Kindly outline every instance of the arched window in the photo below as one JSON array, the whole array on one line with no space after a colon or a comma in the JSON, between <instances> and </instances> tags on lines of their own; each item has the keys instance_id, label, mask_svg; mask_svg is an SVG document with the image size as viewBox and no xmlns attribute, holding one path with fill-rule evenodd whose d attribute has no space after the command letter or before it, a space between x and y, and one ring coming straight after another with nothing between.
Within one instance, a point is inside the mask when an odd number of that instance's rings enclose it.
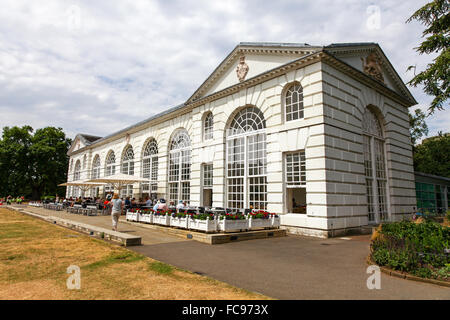
<instances>
[{"instance_id":1,"label":"arched window","mask_svg":"<svg viewBox=\"0 0 450 320\"><path fill-rule=\"evenodd\" d=\"M129 175L134 175L134 152L132 146L128 146L125 150L122 157L121 169L121 173ZM133 185L128 185L124 187L123 187L121 191L121 195L124 197L128 197L126 196L132 197L133 195Z\"/></svg>"},{"instance_id":2,"label":"arched window","mask_svg":"<svg viewBox=\"0 0 450 320\"><path fill-rule=\"evenodd\" d=\"M75 163L74 175L73 180L75 181L80 180L81 176L81 165L80 160L77 160L76 165Z\"/></svg>"},{"instance_id":3,"label":"arched window","mask_svg":"<svg viewBox=\"0 0 450 320\"><path fill-rule=\"evenodd\" d=\"M105 176L110 176L115 174L115 153L112 151L110 151L106 159L105 164ZM111 185L106 185L104 190L106 194L107 193L112 192L114 191Z\"/></svg>"},{"instance_id":4,"label":"arched window","mask_svg":"<svg viewBox=\"0 0 450 320\"><path fill-rule=\"evenodd\" d=\"M73 177L73 181L77 181L81 179L81 163L78 159L75 165ZM72 196L76 197L80 197L81 196L81 192L80 188L76 187L77 188L72 188Z\"/></svg>"},{"instance_id":5,"label":"arched window","mask_svg":"<svg viewBox=\"0 0 450 320\"><path fill-rule=\"evenodd\" d=\"M303 89L299 83L294 83L289 86L286 92L285 97L285 120L286 122L295 120L300 119L304 117L303 94Z\"/></svg>"},{"instance_id":6,"label":"arched window","mask_svg":"<svg viewBox=\"0 0 450 320\"><path fill-rule=\"evenodd\" d=\"M144 148L142 164L142 177L148 179L150 183L143 183L142 188L143 192L153 193L157 193L158 163L158 148L156 140L152 138L147 143Z\"/></svg>"},{"instance_id":7,"label":"arched window","mask_svg":"<svg viewBox=\"0 0 450 320\"><path fill-rule=\"evenodd\" d=\"M169 151L169 200L176 203L179 199L189 203L190 199L190 185L191 163L191 145L189 136L186 130L178 130L170 142Z\"/></svg>"},{"instance_id":8,"label":"arched window","mask_svg":"<svg viewBox=\"0 0 450 320\"><path fill-rule=\"evenodd\" d=\"M99 155L96 155L94 158L92 165L91 178L91 179L95 179L100 178L100 159ZM91 188L91 196L93 197L97 197L99 193L99 187L93 187L95 188Z\"/></svg>"},{"instance_id":9,"label":"arched window","mask_svg":"<svg viewBox=\"0 0 450 320\"><path fill-rule=\"evenodd\" d=\"M92 167L91 179L95 179L100 178L100 159L99 155L96 155L93 162Z\"/></svg>"},{"instance_id":10,"label":"arched window","mask_svg":"<svg viewBox=\"0 0 450 320\"><path fill-rule=\"evenodd\" d=\"M255 209L266 209L267 205L267 182L266 135L265 130L266 126L264 116L258 108L254 107L247 107L239 112L233 119L227 133L227 206L231 208L242 209L252 207Z\"/></svg>"},{"instance_id":11,"label":"arched window","mask_svg":"<svg viewBox=\"0 0 450 320\"><path fill-rule=\"evenodd\" d=\"M108 155L106 159L105 166L105 176L110 176L115 174L115 155L113 151L111 151Z\"/></svg>"},{"instance_id":12,"label":"arched window","mask_svg":"<svg viewBox=\"0 0 450 320\"><path fill-rule=\"evenodd\" d=\"M386 164L384 149L384 139L381 125L376 115L370 110L366 108L362 121L363 138L364 158L364 163L366 183L368 210L368 219L370 223L376 223L388 220L387 191Z\"/></svg>"},{"instance_id":13,"label":"arched window","mask_svg":"<svg viewBox=\"0 0 450 320\"><path fill-rule=\"evenodd\" d=\"M204 140L208 140L213 139L213 114L210 112L209 111L204 120L203 127L203 134Z\"/></svg>"}]
</instances>

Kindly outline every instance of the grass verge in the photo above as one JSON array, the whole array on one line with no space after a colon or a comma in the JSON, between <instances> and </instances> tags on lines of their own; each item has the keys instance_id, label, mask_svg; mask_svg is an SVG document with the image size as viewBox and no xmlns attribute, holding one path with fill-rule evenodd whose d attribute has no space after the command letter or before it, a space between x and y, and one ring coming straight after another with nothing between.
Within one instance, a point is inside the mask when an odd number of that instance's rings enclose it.
<instances>
[{"instance_id":1,"label":"grass verge","mask_svg":"<svg viewBox=\"0 0 450 320\"><path fill-rule=\"evenodd\" d=\"M251 292L199 275L184 271L121 247L68 230L22 214L4 209L0 209L0 238L2 242L2 249L0 253L0 299L43 299L47 300L90 299L151 299L170 300L175 299L198 300L210 300L270 299L262 295ZM81 290L68 290L66 283L68 278L67 269L71 265L79 266L81 271Z\"/></svg>"}]
</instances>

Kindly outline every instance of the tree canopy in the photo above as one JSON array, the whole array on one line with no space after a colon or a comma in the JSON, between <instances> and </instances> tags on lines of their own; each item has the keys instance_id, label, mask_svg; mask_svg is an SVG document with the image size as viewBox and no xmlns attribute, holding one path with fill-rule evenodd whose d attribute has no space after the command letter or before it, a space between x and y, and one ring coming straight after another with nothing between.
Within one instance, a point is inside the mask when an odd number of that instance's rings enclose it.
<instances>
[{"instance_id":1,"label":"tree canopy","mask_svg":"<svg viewBox=\"0 0 450 320\"><path fill-rule=\"evenodd\" d=\"M422 141L423 142L415 147L414 158L414 167L415 171L442 176L450 178L450 134L445 134L439 133L439 135L434 137L428 138Z\"/></svg>"},{"instance_id":2,"label":"tree canopy","mask_svg":"<svg viewBox=\"0 0 450 320\"><path fill-rule=\"evenodd\" d=\"M426 115L426 114L419 109L415 109L414 114L409 113L410 130L411 140L412 144L415 145L417 141L428 134L428 127L425 121Z\"/></svg>"},{"instance_id":3,"label":"tree canopy","mask_svg":"<svg viewBox=\"0 0 450 320\"><path fill-rule=\"evenodd\" d=\"M423 85L425 93L434 97L429 108L430 114L436 110L443 110L446 102L450 96L450 47L449 49L450 40L449 36L450 30L450 0L435 0L428 3L414 13L407 21L408 22L415 20L421 22L425 27L422 36L426 39L415 50L421 54L425 54L438 53L439 55L432 62L428 64L426 70L422 71L416 75L407 83L413 86ZM408 70L415 67L411 65Z\"/></svg>"},{"instance_id":4,"label":"tree canopy","mask_svg":"<svg viewBox=\"0 0 450 320\"><path fill-rule=\"evenodd\" d=\"M28 198L38 199L43 195L55 195L59 190L60 195L64 192L64 188L58 188L57 185L66 181L67 177L68 158L67 153L71 143L71 139L67 138L61 128L48 127L36 130L33 134L33 128L29 126L15 127L4 127L0 143L0 195L5 196L10 195L15 196L19 196L23 195Z\"/></svg>"}]
</instances>

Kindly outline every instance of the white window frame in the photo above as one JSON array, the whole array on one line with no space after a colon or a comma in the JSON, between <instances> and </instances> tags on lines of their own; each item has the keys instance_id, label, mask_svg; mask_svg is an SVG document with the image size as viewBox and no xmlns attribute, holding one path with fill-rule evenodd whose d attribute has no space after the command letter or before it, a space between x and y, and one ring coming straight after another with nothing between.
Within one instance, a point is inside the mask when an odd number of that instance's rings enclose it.
<instances>
[{"instance_id":1,"label":"white window frame","mask_svg":"<svg viewBox=\"0 0 450 320\"><path fill-rule=\"evenodd\" d=\"M159 163L158 150L158 146L156 141L153 137L145 145L143 154L142 159L142 178L148 178L149 182L147 183L142 183L141 186L142 191L148 191L149 194L153 193L157 193L158 185L158 169Z\"/></svg>"},{"instance_id":2,"label":"white window frame","mask_svg":"<svg viewBox=\"0 0 450 320\"><path fill-rule=\"evenodd\" d=\"M264 116L261 110L253 106L249 106L239 112L235 115L227 132L226 143L226 206L235 209L245 209L252 206L256 209L261 209L266 210L268 205L267 196L267 141L266 126ZM229 164L230 148L230 143L235 140L243 140L243 153L244 159L243 164L243 175L235 176L230 174ZM259 141L254 144L258 147L261 142L263 145L263 149L257 149L257 153L261 152L264 156L261 158L255 157L256 161L262 160L263 165L255 167L263 172L250 175L249 160L249 140L256 137L263 137L263 142ZM254 124L256 128L249 126L247 121L242 121L247 119L254 120L252 124ZM264 183L251 183L251 180L256 180L263 179ZM256 190L257 187L259 191L250 192L252 187ZM235 184L236 180L241 180L242 183ZM229 198L232 194L236 195L234 199ZM255 198L251 200L251 192Z\"/></svg>"},{"instance_id":3,"label":"white window frame","mask_svg":"<svg viewBox=\"0 0 450 320\"><path fill-rule=\"evenodd\" d=\"M203 121L203 140L206 141L211 140L213 139L214 123L214 118L212 112L207 112L207 113Z\"/></svg>"},{"instance_id":4,"label":"white window frame","mask_svg":"<svg viewBox=\"0 0 450 320\"><path fill-rule=\"evenodd\" d=\"M298 82L294 82L287 85L285 92L283 96L283 104L282 102L283 109L284 121L285 123L289 123L301 120L305 119L304 118L304 98L303 89L302 85ZM295 105L292 101L292 96L290 97L291 99L291 103L288 103L289 92L292 91L290 90L296 86L300 87L301 92L299 94L301 98L301 100L299 99L296 104L297 104L297 111L293 112L292 109L289 113L287 110L288 107L291 107ZM298 118L288 120L288 116L289 114L293 114L291 115L297 114Z\"/></svg>"},{"instance_id":5,"label":"white window frame","mask_svg":"<svg viewBox=\"0 0 450 320\"><path fill-rule=\"evenodd\" d=\"M389 188L387 166L387 156L381 123L373 111L366 109L362 119L363 135L364 174L366 183L366 189L368 212L368 218L369 224L378 224L381 222L391 220L390 203L390 199L388 193ZM366 159L370 160L370 168L366 167ZM377 144L384 150L380 151L375 149ZM380 155L383 167L380 171ZM369 144L367 145L366 140Z\"/></svg>"},{"instance_id":6,"label":"white window frame","mask_svg":"<svg viewBox=\"0 0 450 320\"><path fill-rule=\"evenodd\" d=\"M185 201L188 205L190 203L191 173L191 168L192 164L191 159L191 143L188 132L185 130L178 130L170 141L169 149L168 166L168 197L169 201L177 202L181 200ZM175 168L172 168L172 165L177 166L176 175L173 174ZM172 163L172 159L176 159L176 161ZM174 196L176 191L176 199ZM175 179L172 178L176 176Z\"/></svg>"}]
</instances>

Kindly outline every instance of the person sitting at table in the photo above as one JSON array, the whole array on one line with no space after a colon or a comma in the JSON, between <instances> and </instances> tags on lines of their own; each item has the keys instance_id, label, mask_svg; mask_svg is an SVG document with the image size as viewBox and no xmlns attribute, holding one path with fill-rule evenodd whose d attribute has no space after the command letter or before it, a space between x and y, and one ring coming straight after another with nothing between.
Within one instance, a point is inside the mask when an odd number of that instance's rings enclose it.
<instances>
[{"instance_id":1,"label":"person sitting at table","mask_svg":"<svg viewBox=\"0 0 450 320\"><path fill-rule=\"evenodd\" d=\"M148 197L146 197L146 201L145 206L150 207L153 205L152 200Z\"/></svg>"},{"instance_id":2,"label":"person sitting at table","mask_svg":"<svg viewBox=\"0 0 450 320\"><path fill-rule=\"evenodd\" d=\"M137 207L137 203L135 198L132 198L131 200L130 207L132 208L136 208Z\"/></svg>"},{"instance_id":3,"label":"person sitting at table","mask_svg":"<svg viewBox=\"0 0 450 320\"><path fill-rule=\"evenodd\" d=\"M177 205L176 208L177 212L180 212L181 209L182 211L185 207L185 205L184 205L182 200L179 200Z\"/></svg>"},{"instance_id":4,"label":"person sitting at table","mask_svg":"<svg viewBox=\"0 0 450 320\"><path fill-rule=\"evenodd\" d=\"M154 206L153 209L155 211L157 211L160 203L161 202L157 201Z\"/></svg>"},{"instance_id":5,"label":"person sitting at table","mask_svg":"<svg viewBox=\"0 0 450 320\"><path fill-rule=\"evenodd\" d=\"M125 207L126 209L130 209L131 205L130 197L128 195L125 200Z\"/></svg>"},{"instance_id":6,"label":"person sitting at table","mask_svg":"<svg viewBox=\"0 0 450 320\"><path fill-rule=\"evenodd\" d=\"M164 211L162 212L168 211L168 207L166 202L165 199L161 198L159 202L158 208L156 209L160 210Z\"/></svg>"}]
</instances>

